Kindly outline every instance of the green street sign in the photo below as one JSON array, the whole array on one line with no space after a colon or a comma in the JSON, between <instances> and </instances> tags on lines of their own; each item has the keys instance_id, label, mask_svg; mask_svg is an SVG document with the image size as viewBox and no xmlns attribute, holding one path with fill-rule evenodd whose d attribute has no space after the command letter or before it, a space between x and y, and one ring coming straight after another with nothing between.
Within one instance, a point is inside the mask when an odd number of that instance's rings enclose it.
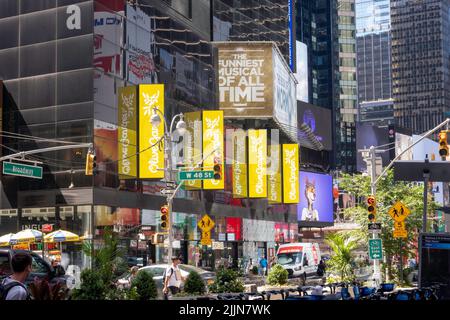
<instances>
[{"instance_id":1,"label":"green street sign","mask_svg":"<svg viewBox=\"0 0 450 320\"><path fill-rule=\"evenodd\" d=\"M43 173L43 168L39 166L34 166L16 163L8 162L3 162L3 174L18 176L31 178L42 179Z\"/></svg>"},{"instance_id":2,"label":"green street sign","mask_svg":"<svg viewBox=\"0 0 450 320\"><path fill-rule=\"evenodd\" d=\"M381 260L383 259L382 248L382 240L380 239L369 239L369 258L372 260Z\"/></svg>"},{"instance_id":3,"label":"green street sign","mask_svg":"<svg viewBox=\"0 0 450 320\"><path fill-rule=\"evenodd\" d=\"M178 173L179 180L203 180L214 179L214 171L182 171Z\"/></svg>"}]
</instances>

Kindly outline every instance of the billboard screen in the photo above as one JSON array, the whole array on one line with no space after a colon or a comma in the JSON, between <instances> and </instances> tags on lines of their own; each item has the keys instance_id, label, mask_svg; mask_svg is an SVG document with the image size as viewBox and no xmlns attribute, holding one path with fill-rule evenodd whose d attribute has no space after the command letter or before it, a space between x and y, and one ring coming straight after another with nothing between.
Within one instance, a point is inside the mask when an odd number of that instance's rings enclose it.
<instances>
[{"instance_id":1,"label":"billboard screen","mask_svg":"<svg viewBox=\"0 0 450 320\"><path fill-rule=\"evenodd\" d=\"M312 222L333 223L333 206L332 177L329 175L310 172L300 171L300 201L297 207L297 214L299 225L306 225Z\"/></svg>"},{"instance_id":2,"label":"billboard screen","mask_svg":"<svg viewBox=\"0 0 450 320\"><path fill-rule=\"evenodd\" d=\"M224 111L224 117L272 117L272 112L273 93L272 82L273 75L272 56L272 44L268 43L263 44L259 43L223 43L218 45L218 64L219 102L220 109Z\"/></svg>"},{"instance_id":3,"label":"billboard screen","mask_svg":"<svg viewBox=\"0 0 450 320\"><path fill-rule=\"evenodd\" d=\"M302 101L307 103L309 102L308 71L308 60L307 45L299 41L296 41L296 71L295 76L297 80L297 85L296 94L297 100Z\"/></svg>"},{"instance_id":4,"label":"billboard screen","mask_svg":"<svg viewBox=\"0 0 450 320\"><path fill-rule=\"evenodd\" d=\"M323 144L325 150L332 150L331 123L331 110L323 108L310 104L300 101L297 102L298 110L298 123L300 124L304 123L310 127L317 140Z\"/></svg>"}]
</instances>

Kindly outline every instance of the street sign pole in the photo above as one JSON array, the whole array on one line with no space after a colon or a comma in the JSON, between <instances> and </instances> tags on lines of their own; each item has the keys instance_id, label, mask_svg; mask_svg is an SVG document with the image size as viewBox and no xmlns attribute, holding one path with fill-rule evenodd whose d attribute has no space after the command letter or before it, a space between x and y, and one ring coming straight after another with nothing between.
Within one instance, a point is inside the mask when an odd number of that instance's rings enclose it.
<instances>
[{"instance_id":1,"label":"street sign pole","mask_svg":"<svg viewBox=\"0 0 450 320\"><path fill-rule=\"evenodd\" d=\"M376 177L376 154L374 146L371 146L369 150L370 159L371 163L371 193L376 199L376 183L375 185ZM380 285L381 281L381 277L379 265L379 261L380 260L376 259L373 262L373 279L375 283L375 287L376 286ZM374 239L378 239L378 234L376 233L372 233L372 238Z\"/></svg>"}]
</instances>

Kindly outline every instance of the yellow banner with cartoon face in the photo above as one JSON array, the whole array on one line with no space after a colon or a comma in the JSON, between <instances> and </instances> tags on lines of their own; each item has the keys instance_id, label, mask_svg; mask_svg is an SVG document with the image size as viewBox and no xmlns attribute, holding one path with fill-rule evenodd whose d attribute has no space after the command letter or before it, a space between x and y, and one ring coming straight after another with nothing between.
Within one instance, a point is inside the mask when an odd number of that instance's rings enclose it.
<instances>
[{"instance_id":1,"label":"yellow banner with cartoon face","mask_svg":"<svg viewBox=\"0 0 450 320\"><path fill-rule=\"evenodd\" d=\"M280 144L269 145L269 152L271 166L270 166L268 174L268 197L269 203L282 203L282 190L281 167L281 160L280 162L281 155Z\"/></svg>"},{"instance_id":2,"label":"yellow banner with cartoon face","mask_svg":"<svg viewBox=\"0 0 450 320\"><path fill-rule=\"evenodd\" d=\"M137 150L136 120L137 106L137 91L135 86L131 86L125 87L118 88L118 171L120 179L135 179L137 176L137 158L136 154Z\"/></svg>"},{"instance_id":3,"label":"yellow banner with cartoon face","mask_svg":"<svg viewBox=\"0 0 450 320\"><path fill-rule=\"evenodd\" d=\"M164 135L164 93L164 84L141 84L139 87L139 147L140 151L139 160L139 178L144 179L149 179L164 178ZM154 108L156 108L161 112L157 112L161 119L159 126L153 126L151 122L151 118L154 113Z\"/></svg>"},{"instance_id":4,"label":"yellow banner with cartoon face","mask_svg":"<svg viewBox=\"0 0 450 320\"><path fill-rule=\"evenodd\" d=\"M283 175L283 203L289 204L298 203L299 201L299 149L298 144L283 144L282 149Z\"/></svg>"},{"instance_id":5,"label":"yellow banner with cartoon face","mask_svg":"<svg viewBox=\"0 0 450 320\"><path fill-rule=\"evenodd\" d=\"M203 171L208 171L213 170L215 164L220 165L220 170L214 174L220 175L220 179L203 180L203 188L212 190L217 189L224 189L225 182L224 167L224 122L223 111L219 110L212 111L203 111L202 115L203 143L203 156L206 157L203 162Z\"/></svg>"},{"instance_id":6,"label":"yellow banner with cartoon face","mask_svg":"<svg viewBox=\"0 0 450 320\"><path fill-rule=\"evenodd\" d=\"M232 154L232 189L234 198L245 198L248 196L247 165L247 158L246 133L243 129L239 129L234 131L231 138Z\"/></svg>"},{"instance_id":7,"label":"yellow banner with cartoon face","mask_svg":"<svg viewBox=\"0 0 450 320\"><path fill-rule=\"evenodd\" d=\"M184 143L183 148L184 148L183 152L185 169L189 171L190 170L200 170L199 168L195 169L193 168L202 160L202 130L201 111L196 112L189 112L184 114L184 119L187 126L187 130L183 138ZM196 190L201 189L202 185L201 180L185 180L184 185L186 190Z\"/></svg>"},{"instance_id":8,"label":"yellow banner with cartoon face","mask_svg":"<svg viewBox=\"0 0 450 320\"><path fill-rule=\"evenodd\" d=\"M248 131L249 159L249 198L263 198L267 197L267 130L263 129L256 130L252 129Z\"/></svg>"}]
</instances>

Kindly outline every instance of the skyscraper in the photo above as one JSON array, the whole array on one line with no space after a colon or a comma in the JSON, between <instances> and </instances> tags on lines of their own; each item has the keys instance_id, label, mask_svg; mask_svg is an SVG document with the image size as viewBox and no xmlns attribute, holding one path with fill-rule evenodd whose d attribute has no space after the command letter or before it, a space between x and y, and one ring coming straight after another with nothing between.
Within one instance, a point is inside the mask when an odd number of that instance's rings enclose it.
<instances>
[{"instance_id":1,"label":"skyscraper","mask_svg":"<svg viewBox=\"0 0 450 320\"><path fill-rule=\"evenodd\" d=\"M450 43L449 20L450 0L393 0L391 5L392 57L392 71L395 124L411 129L414 133L421 133L434 127L445 119L445 112L449 109L450 101Z\"/></svg>"},{"instance_id":2,"label":"skyscraper","mask_svg":"<svg viewBox=\"0 0 450 320\"><path fill-rule=\"evenodd\" d=\"M393 114L392 86L391 73L391 45L390 22L390 9L389 0L378 1L372 0L356 0L357 62L358 95L359 109L359 122L370 122L372 125L385 126L394 123Z\"/></svg>"},{"instance_id":3,"label":"skyscraper","mask_svg":"<svg viewBox=\"0 0 450 320\"><path fill-rule=\"evenodd\" d=\"M335 167L344 171L351 172L356 171L356 130L355 125L357 114L357 92L356 69L355 3L355 0L338 0L332 2L333 6L332 10L333 14L333 53L334 73L333 100L334 144L335 148L334 153L334 163Z\"/></svg>"}]
</instances>

